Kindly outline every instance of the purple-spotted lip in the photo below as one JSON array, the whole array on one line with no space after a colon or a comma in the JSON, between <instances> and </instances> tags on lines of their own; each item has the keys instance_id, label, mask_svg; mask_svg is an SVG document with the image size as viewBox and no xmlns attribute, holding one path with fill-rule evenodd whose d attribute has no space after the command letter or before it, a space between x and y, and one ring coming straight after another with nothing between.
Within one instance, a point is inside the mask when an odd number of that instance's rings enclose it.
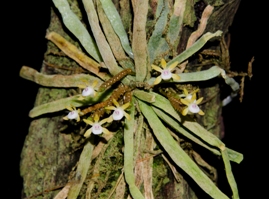
<instances>
[{"instance_id":1,"label":"purple-spotted lip","mask_svg":"<svg viewBox=\"0 0 269 199\"><path fill-rule=\"evenodd\" d=\"M123 118L124 114L123 110L119 108L116 108L113 113L112 118L113 116L113 120L121 120Z\"/></svg>"},{"instance_id":2,"label":"purple-spotted lip","mask_svg":"<svg viewBox=\"0 0 269 199\"><path fill-rule=\"evenodd\" d=\"M96 135L97 135L101 134L103 130L102 129L101 125L99 123L95 123L94 125L93 123L92 129L92 133Z\"/></svg>"},{"instance_id":3,"label":"purple-spotted lip","mask_svg":"<svg viewBox=\"0 0 269 199\"><path fill-rule=\"evenodd\" d=\"M196 103L191 103L188 107L190 112L194 113L198 113L200 110L200 109Z\"/></svg>"},{"instance_id":4,"label":"purple-spotted lip","mask_svg":"<svg viewBox=\"0 0 269 199\"><path fill-rule=\"evenodd\" d=\"M172 75L171 71L168 69L164 69L161 74L161 76L163 80L167 80L171 79Z\"/></svg>"}]
</instances>

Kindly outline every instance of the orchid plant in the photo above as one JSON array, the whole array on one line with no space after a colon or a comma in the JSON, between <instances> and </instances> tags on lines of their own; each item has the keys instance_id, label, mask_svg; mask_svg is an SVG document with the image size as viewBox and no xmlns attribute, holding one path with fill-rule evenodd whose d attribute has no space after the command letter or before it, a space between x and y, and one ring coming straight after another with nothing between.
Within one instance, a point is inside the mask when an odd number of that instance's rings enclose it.
<instances>
[{"instance_id":1,"label":"orchid plant","mask_svg":"<svg viewBox=\"0 0 269 199\"><path fill-rule=\"evenodd\" d=\"M88 140L93 137L115 135L108 129L116 123L123 128L124 146L124 170L125 180L129 187L132 198L137 199L146 198L141 190L149 191L150 187L138 188L135 182L133 151L138 148L134 139L134 134L139 135L150 132L166 152L173 162L171 168L179 167L195 181L199 187L213 198L224 199L228 198L185 152L175 140L171 131L176 132L194 143L203 147L212 153L222 158L229 183L235 199L239 199L237 186L230 168L230 161L241 163L243 156L239 153L227 148L223 142L194 120L189 121L185 118L187 114L206 116L206 110L202 111L200 107L203 97L197 99L198 89L194 89L189 93L184 87L183 92L177 89L179 98L168 98L158 92L158 88L163 88L164 92L167 87L176 88L176 85L185 85L190 82L197 83L219 77L224 78L226 83L237 93L239 84L226 74L224 69L213 65L209 68L199 71L178 73L178 66L194 55L212 38L218 38L222 35L222 31L201 33L200 38L195 40L194 44L180 54L168 54L175 51L169 48L167 41L175 42L184 22L177 16L172 15L170 21L161 14L156 18L157 22L153 31L147 41L146 33L147 1L133 4L134 13L132 39L130 40L117 10L111 0L101 0L96 6L92 1L82 0L92 32L88 32L84 25L73 11L67 0L52 0L55 6L61 14L64 25L77 39L85 50L84 53L57 33L50 30L49 39L69 57L73 59L89 73L85 74L61 75L46 75L24 66L21 70L21 76L45 86L73 88L75 87L83 89L81 93L34 107L30 112L30 117L35 117L54 112L59 114L68 107L69 113L62 118L66 120L74 120L87 126L84 136L87 142L81 155L80 162L87 160L87 165L80 166L76 171L81 180L71 185L67 192L75 198L77 197L85 180L92 159L91 155L94 149L99 150L97 146ZM165 26L162 20L167 20L168 25L175 20L179 21L173 30L169 29L165 39L159 36L165 32ZM158 12L168 13L168 5L158 2ZM173 108L171 100L184 110L179 112ZM82 85L82 81L88 81L87 85ZM160 62L161 67L154 64ZM187 5L181 3L183 8ZM201 19L207 20L208 16ZM131 75L130 70L135 74ZM56 81L51 81L52 77ZM118 124L119 120L123 121ZM156 71L160 73L156 75Z\"/></svg>"}]
</instances>

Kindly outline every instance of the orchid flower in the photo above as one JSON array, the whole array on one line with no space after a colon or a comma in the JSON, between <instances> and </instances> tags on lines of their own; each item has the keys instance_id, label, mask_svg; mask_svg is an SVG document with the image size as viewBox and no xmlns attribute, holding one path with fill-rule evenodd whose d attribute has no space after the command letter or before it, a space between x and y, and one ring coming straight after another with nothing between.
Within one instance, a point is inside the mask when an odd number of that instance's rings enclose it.
<instances>
[{"instance_id":1,"label":"orchid flower","mask_svg":"<svg viewBox=\"0 0 269 199\"><path fill-rule=\"evenodd\" d=\"M102 127L102 124L106 123L108 119L109 118L104 119L99 122L99 117L96 113L94 117L94 122L90 120L86 119L83 119L84 122L92 126L92 127L85 132L84 137L89 137L91 133L96 134L94 135L98 135L102 133L107 134L109 134L109 132L106 128Z\"/></svg>"},{"instance_id":2,"label":"orchid flower","mask_svg":"<svg viewBox=\"0 0 269 199\"><path fill-rule=\"evenodd\" d=\"M176 66L177 66L178 62L175 62L168 67L167 68L167 64L165 60L163 58L161 61L161 66L162 68L159 67L155 65L152 65L152 68L157 71L161 73L161 75L157 77L153 84L156 85L160 83L162 79L163 80L165 80L165 81L170 79L172 78L175 82L175 80L179 80L180 78L180 76L176 74L173 74L172 72Z\"/></svg>"},{"instance_id":3,"label":"orchid flower","mask_svg":"<svg viewBox=\"0 0 269 199\"><path fill-rule=\"evenodd\" d=\"M200 115L204 115L204 112L200 109L198 105L200 104L203 99L203 97L202 97L197 100L196 99L196 93L194 93L191 98L192 99L180 99L181 102L187 106L187 107L183 109L182 114L183 115L185 116L186 115L189 113L191 114L198 113Z\"/></svg>"},{"instance_id":4,"label":"orchid flower","mask_svg":"<svg viewBox=\"0 0 269 199\"><path fill-rule=\"evenodd\" d=\"M129 102L124 104L125 105L120 106L118 102L114 99L113 100L113 104L116 106L109 106L104 109L110 110L114 110L113 114L109 117L108 122L110 122L114 120L120 120L125 116L128 120L130 119L130 115L124 111L124 110L130 106L130 103Z\"/></svg>"},{"instance_id":5,"label":"orchid flower","mask_svg":"<svg viewBox=\"0 0 269 199\"><path fill-rule=\"evenodd\" d=\"M80 95L79 100L83 100L84 99L88 96L90 96L94 97L96 94L95 88L98 82L99 81L94 80L96 81L93 81L92 85L84 86L86 85L78 85L79 88L83 88L83 90L81 96Z\"/></svg>"},{"instance_id":6,"label":"orchid flower","mask_svg":"<svg viewBox=\"0 0 269 199\"><path fill-rule=\"evenodd\" d=\"M65 107L70 111L67 116L63 117L64 120L69 120L76 119L78 123L80 120L80 116L81 112L79 108L77 111L75 107Z\"/></svg>"}]
</instances>

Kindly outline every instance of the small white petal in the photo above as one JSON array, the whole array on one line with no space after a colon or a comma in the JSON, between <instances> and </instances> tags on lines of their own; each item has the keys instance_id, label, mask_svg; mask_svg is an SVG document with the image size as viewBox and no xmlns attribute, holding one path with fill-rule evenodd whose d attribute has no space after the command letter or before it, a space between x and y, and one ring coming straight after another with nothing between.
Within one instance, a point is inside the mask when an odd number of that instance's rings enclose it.
<instances>
[{"instance_id":1,"label":"small white petal","mask_svg":"<svg viewBox=\"0 0 269 199\"><path fill-rule=\"evenodd\" d=\"M194 113L198 113L200 110L200 109L196 103L191 103L188 107L190 112Z\"/></svg>"},{"instance_id":2,"label":"small white petal","mask_svg":"<svg viewBox=\"0 0 269 199\"><path fill-rule=\"evenodd\" d=\"M77 111L75 110L70 112L69 113L67 116L68 119L77 119L79 116Z\"/></svg>"},{"instance_id":3,"label":"small white petal","mask_svg":"<svg viewBox=\"0 0 269 199\"><path fill-rule=\"evenodd\" d=\"M101 134L103 130L102 129L101 125L99 123L95 123L94 125L93 123L92 129L92 133L96 135L97 135Z\"/></svg>"},{"instance_id":4,"label":"small white petal","mask_svg":"<svg viewBox=\"0 0 269 199\"><path fill-rule=\"evenodd\" d=\"M172 75L172 74L169 69L164 69L161 74L161 76L163 80L167 80L171 79Z\"/></svg>"},{"instance_id":5,"label":"small white petal","mask_svg":"<svg viewBox=\"0 0 269 199\"><path fill-rule=\"evenodd\" d=\"M120 108L116 108L113 113L112 118L113 116L113 120L121 120L122 119L124 115L124 111Z\"/></svg>"},{"instance_id":6,"label":"small white petal","mask_svg":"<svg viewBox=\"0 0 269 199\"><path fill-rule=\"evenodd\" d=\"M89 86L85 88L82 92L82 96L86 97L85 96L93 95L94 93L94 89L91 87Z\"/></svg>"}]
</instances>

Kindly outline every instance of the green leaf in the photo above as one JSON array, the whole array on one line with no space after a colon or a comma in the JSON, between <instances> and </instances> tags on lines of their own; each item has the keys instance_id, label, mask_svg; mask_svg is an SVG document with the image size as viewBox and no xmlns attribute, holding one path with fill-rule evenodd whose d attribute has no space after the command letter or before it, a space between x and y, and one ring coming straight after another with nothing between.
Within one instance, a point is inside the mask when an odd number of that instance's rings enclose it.
<instances>
[{"instance_id":1,"label":"green leaf","mask_svg":"<svg viewBox=\"0 0 269 199\"><path fill-rule=\"evenodd\" d=\"M207 143L220 149L222 147L226 145L217 137L213 134L206 130L206 129L196 122L192 121L185 121L184 120L183 125L191 131L197 136L199 137Z\"/></svg>"},{"instance_id":2,"label":"green leaf","mask_svg":"<svg viewBox=\"0 0 269 199\"><path fill-rule=\"evenodd\" d=\"M211 79L220 75L223 71L224 70L217 66L212 66L212 67L206 70L194 72L187 73L183 73L179 74L180 78L179 80L173 81L174 82L180 83L191 82L203 81ZM148 84L153 85L154 82L156 78L152 78L147 81ZM168 83L166 80L164 83ZM172 79L171 81L168 82L172 82Z\"/></svg>"},{"instance_id":3,"label":"green leaf","mask_svg":"<svg viewBox=\"0 0 269 199\"><path fill-rule=\"evenodd\" d=\"M187 73L183 73L179 74L180 78L179 80L173 81L163 82L165 83L176 82L176 83L195 82L203 81L207 80L220 76L223 78L224 78L226 84L228 84L233 90L234 91L238 91L239 89L239 84L232 78L227 76L225 71L221 68L218 66L212 66L212 67L206 70L194 72ZM154 82L156 78L152 78L147 81L148 84L153 85Z\"/></svg>"},{"instance_id":4,"label":"green leaf","mask_svg":"<svg viewBox=\"0 0 269 199\"><path fill-rule=\"evenodd\" d=\"M159 94L155 93L154 92L155 98L155 102L151 104L156 107L157 107L170 115L174 118L179 122L181 122L181 119L179 115L172 106L169 100L163 96Z\"/></svg>"},{"instance_id":5,"label":"green leaf","mask_svg":"<svg viewBox=\"0 0 269 199\"><path fill-rule=\"evenodd\" d=\"M192 132L188 130L182 126L183 125L159 109L154 107L152 107L154 111L158 116L159 117L171 127L184 136L190 140L207 149L213 153L220 156L221 155L220 151L215 148L208 145L203 142L198 138L191 133Z\"/></svg>"},{"instance_id":6,"label":"green leaf","mask_svg":"<svg viewBox=\"0 0 269 199\"><path fill-rule=\"evenodd\" d=\"M192 178L203 190L213 198L222 199L228 199L228 197L218 189L218 188L205 174L191 159L178 144L173 138L169 132L159 119L158 117L150 106L139 100L139 105L140 109L147 120L154 133L154 134L162 146L174 162Z\"/></svg>"},{"instance_id":7,"label":"green leaf","mask_svg":"<svg viewBox=\"0 0 269 199\"><path fill-rule=\"evenodd\" d=\"M63 110L67 107L73 106L74 107L79 107L87 105L91 105L105 98L107 93L97 93L97 95L93 98L90 96L88 97L83 100L78 100L78 98L82 95L77 95L57 100L47 103L35 107L30 111L29 115L31 118L39 116L43 114L55 112Z\"/></svg>"},{"instance_id":8,"label":"green leaf","mask_svg":"<svg viewBox=\"0 0 269 199\"><path fill-rule=\"evenodd\" d=\"M132 43L132 50L133 48L135 66L136 80L142 82L149 77L150 69L148 53L147 46L147 37L146 26L147 20L148 6L148 1L134 0L132 2L134 15L133 22Z\"/></svg>"},{"instance_id":9,"label":"green leaf","mask_svg":"<svg viewBox=\"0 0 269 199\"><path fill-rule=\"evenodd\" d=\"M170 44L172 44L175 46L178 46L173 44L175 43L178 43L180 39L180 32L182 31L183 23L183 19L189 18L191 17L185 17L186 14L192 13L195 11L190 12L188 9L186 12L186 6L193 3L194 2L187 3L190 1L184 0L175 0L174 2L173 13L171 17L170 18L168 29L167 38ZM174 50L176 50L175 48Z\"/></svg>"},{"instance_id":10,"label":"green leaf","mask_svg":"<svg viewBox=\"0 0 269 199\"><path fill-rule=\"evenodd\" d=\"M34 82L40 85L50 87L59 87L66 88L75 87L79 87L79 85L84 85L84 84L88 85L92 85L94 81L98 81L97 87L98 87L104 82L100 80L100 79L90 75L86 74L63 75L48 75L40 73L34 69L31 68L26 66L23 66L20 71L20 76L26 79Z\"/></svg>"},{"instance_id":11,"label":"green leaf","mask_svg":"<svg viewBox=\"0 0 269 199\"><path fill-rule=\"evenodd\" d=\"M158 19L154 27L154 30L149 40L148 45L148 49L150 61L150 64L152 64L154 60L157 56L162 54L169 49L169 46L166 41L165 38L162 37L165 30L165 28L167 24L168 15L169 11L168 1L159 0L157 5L156 18Z\"/></svg>"},{"instance_id":12,"label":"green leaf","mask_svg":"<svg viewBox=\"0 0 269 199\"><path fill-rule=\"evenodd\" d=\"M78 18L72 11L67 1L68 0L52 0L54 4L57 8L61 14L63 21L65 25L77 38L85 49L96 61L101 62L102 60L98 49L96 44L94 40L90 35L85 27Z\"/></svg>"},{"instance_id":13,"label":"green leaf","mask_svg":"<svg viewBox=\"0 0 269 199\"><path fill-rule=\"evenodd\" d=\"M134 117L135 111L134 100L133 100L131 108L128 110L130 110L129 115L130 113L131 119L129 120L125 119L124 138L124 143L125 147L124 150L124 172L126 181L129 187L130 192L133 198L136 199L144 199L144 197L135 184L135 180L133 160L134 150L134 138L133 140L135 125L135 115Z\"/></svg>"},{"instance_id":14,"label":"green leaf","mask_svg":"<svg viewBox=\"0 0 269 199\"><path fill-rule=\"evenodd\" d=\"M154 94L150 92L146 92L141 90L137 90L137 89L133 91L133 95L143 101L145 101L149 103L151 103L155 102L155 96Z\"/></svg>"},{"instance_id":15,"label":"green leaf","mask_svg":"<svg viewBox=\"0 0 269 199\"><path fill-rule=\"evenodd\" d=\"M87 174L88 171L91 164L91 159L94 146L92 143L93 141L93 139L87 142L87 143L84 147L79 159L76 171L75 180L74 178L74 183L71 183L71 185L70 189L68 193L68 199L77 199L82 186L86 178Z\"/></svg>"},{"instance_id":16,"label":"green leaf","mask_svg":"<svg viewBox=\"0 0 269 199\"><path fill-rule=\"evenodd\" d=\"M220 75L222 71L222 69L220 67L216 66L212 66L212 67L206 70L198 71L197 72L183 73L179 74L180 78L181 79L174 82L177 82L183 83L186 82L190 82L203 81L211 79Z\"/></svg>"},{"instance_id":17,"label":"green leaf","mask_svg":"<svg viewBox=\"0 0 269 199\"><path fill-rule=\"evenodd\" d=\"M233 193L233 199L239 199L239 197L237 185L233 175L229 159L229 155L227 154L229 154L226 149L226 148L223 150L221 150L222 154L222 156L224 163L225 167L225 171L228 181Z\"/></svg>"},{"instance_id":18,"label":"green leaf","mask_svg":"<svg viewBox=\"0 0 269 199\"><path fill-rule=\"evenodd\" d=\"M95 8L94 4L92 0L82 0L88 19L91 29L95 39L101 55L104 62L109 71L112 75L115 75L120 72L121 68L118 66L114 56L103 32L101 28L99 23L99 19L96 11Z\"/></svg>"},{"instance_id":19,"label":"green leaf","mask_svg":"<svg viewBox=\"0 0 269 199\"><path fill-rule=\"evenodd\" d=\"M227 153L230 160L239 164L243 159L243 154L242 154L238 152L233 150L226 147Z\"/></svg>"},{"instance_id":20,"label":"green leaf","mask_svg":"<svg viewBox=\"0 0 269 199\"><path fill-rule=\"evenodd\" d=\"M195 122L189 121L184 121L182 125L181 120L181 119L179 115L174 109L170 103L170 101L161 95L152 92L151 94L155 96L155 102L150 104L165 112L168 114L166 118L163 112L162 117L165 117L165 120L175 125L175 127L183 126L189 130L189 132L184 131L180 131L180 133L187 137L195 142L198 140L193 138L199 138L202 143L204 142L208 144L208 147L204 147L217 154L220 155L220 152L216 152L211 146L215 147L220 148L225 145L222 141L199 124ZM242 154L228 148L226 148L228 153L229 159L234 162L239 163L243 160L243 156ZM173 118L169 117L168 115L172 116ZM181 124L174 124L177 122ZM138 98L142 100L144 99L142 98ZM153 109L156 110L158 109ZM172 119L174 118L175 120Z\"/></svg>"},{"instance_id":21,"label":"green leaf","mask_svg":"<svg viewBox=\"0 0 269 199\"><path fill-rule=\"evenodd\" d=\"M167 67L168 66L174 63L174 62L178 62L179 64L183 62L183 61L187 59L198 51L211 39L215 37L218 37L222 35L222 31L219 30L214 33L211 33L209 32L205 34L190 47L183 52L167 63Z\"/></svg>"},{"instance_id":22,"label":"green leaf","mask_svg":"<svg viewBox=\"0 0 269 199\"><path fill-rule=\"evenodd\" d=\"M133 58L133 53L129 43L128 37L123 25L121 18L115 7L114 3L110 0L101 0L101 3L105 13L106 13L107 17L109 20L114 30L118 36L121 42L122 46L125 51L129 56L129 57Z\"/></svg>"}]
</instances>

